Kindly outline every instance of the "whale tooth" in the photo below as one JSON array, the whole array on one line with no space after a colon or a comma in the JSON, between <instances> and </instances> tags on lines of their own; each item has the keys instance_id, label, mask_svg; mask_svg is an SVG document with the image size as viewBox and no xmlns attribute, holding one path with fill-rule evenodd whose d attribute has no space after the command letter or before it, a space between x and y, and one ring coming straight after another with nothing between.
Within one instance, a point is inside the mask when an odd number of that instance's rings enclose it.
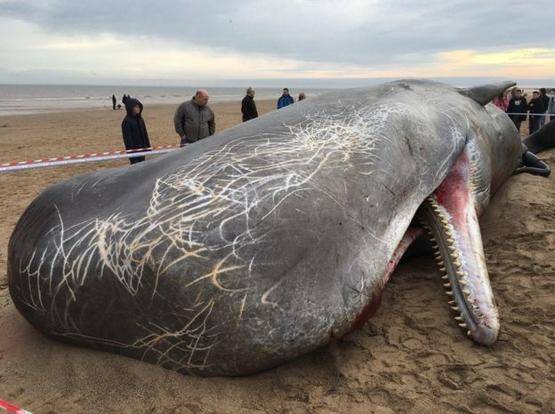
<instances>
[{"instance_id":1,"label":"whale tooth","mask_svg":"<svg viewBox=\"0 0 555 414\"><path fill-rule=\"evenodd\" d=\"M471 336L471 332L469 329L467 332L467 336Z\"/></svg>"},{"instance_id":2,"label":"whale tooth","mask_svg":"<svg viewBox=\"0 0 555 414\"><path fill-rule=\"evenodd\" d=\"M445 272L446 270L447 269L443 266L441 266L440 269L440 271Z\"/></svg>"},{"instance_id":3,"label":"whale tooth","mask_svg":"<svg viewBox=\"0 0 555 414\"><path fill-rule=\"evenodd\" d=\"M463 291L463 293L467 295L469 295L472 293L468 290L470 289L465 288L461 290Z\"/></svg>"},{"instance_id":4,"label":"whale tooth","mask_svg":"<svg viewBox=\"0 0 555 414\"><path fill-rule=\"evenodd\" d=\"M466 328L468 326L464 323L459 323L458 325L463 328Z\"/></svg>"},{"instance_id":5,"label":"whale tooth","mask_svg":"<svg viewBox=\"0 0 555 414\"><path fill-rule=\"evenodd\" d=\"M436 263L440 266L443 266L444 264L443 260L441 260Z\"/></svg>"},{"instance_id":6,"label":"whale tooth","mask_svg":"<svg viewBox=\"0 0 555 414\"><path fill-rule=\"evenodd\" d=\"M467 284L468 283L464 280L462 279L458 279L460 280L458 281L461 286L466 286Z\"/></svg>"},{"instance_id":7,"label":"whale tooth","mask_svg":"<svg viewBox=\"0 0 555 414\"><path fill-rule=\"evenodd\" d=\"M458 307L456 306L451 306L451 309L457 312L458 312L460 311Z\"/></svg>"},{"instance_id":8,"label":"whale tooth","mask_svg":"<svg viewBox=\"0 0 555 414\"><path fill-rule=\"evenodd\" d=\"M449 282L448 283L444 283L443 286L446 288L450 287L451 285Z\"/></svg>"},{"instance_id":9,"label":"whale tooth","mask_svg":"<svg viewBox=\"0 0 555 414\"><path fill-rule=\"evenodd\" d=\"M450 296L453 296L453 292L451 291L446 291L446 294Z\"/></svg>"},{"instance_id":10,"label":"whale tooth","mask_svg":"<svg viewBox=\"0 0 555 414\"><path fill-rule=\"evenodd\" d=\"M449 301L448 304L451 305L455 305L455 301Z\"/></svg>"},{"instance_id":11,"label":"whale tooth","mask_svg":"<svg viewBox=\"0 0 555 414\"><path fill-rule=\"evenodd\" d=\"M453 318L456 320L459 321L464 321L464 318L460 316L457 316Z\"/></svg>"},{"instance_id":12,"label":"whale tooth","mask_svg":"<svg viewBox=\"0 0 555 414\"><path fill-rule=\"evenodd\" d=\"M442 278L442 279L447 280L448 280L448 276L447 275L443 275Z\"/></svg>"}]
</instances>

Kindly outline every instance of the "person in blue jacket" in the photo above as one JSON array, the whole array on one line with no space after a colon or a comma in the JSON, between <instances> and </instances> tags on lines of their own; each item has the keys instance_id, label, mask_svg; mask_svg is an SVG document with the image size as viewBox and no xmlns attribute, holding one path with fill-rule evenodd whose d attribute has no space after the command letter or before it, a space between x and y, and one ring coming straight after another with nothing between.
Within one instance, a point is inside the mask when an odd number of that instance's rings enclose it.
<instances>
[{"instance_id":1,"label":"person in blue jacket","mask_svg":"<svg viewBox=\"0 0 555 414\"><path fill-rule=\"evenodd\" d=\"M284 88L283 91L282 96L278 99L277 104L277 109L279 109L287 106L294 103L294 99L293 98L289 93L289 92L288 88Z\"/></svg>"}]
</instances>

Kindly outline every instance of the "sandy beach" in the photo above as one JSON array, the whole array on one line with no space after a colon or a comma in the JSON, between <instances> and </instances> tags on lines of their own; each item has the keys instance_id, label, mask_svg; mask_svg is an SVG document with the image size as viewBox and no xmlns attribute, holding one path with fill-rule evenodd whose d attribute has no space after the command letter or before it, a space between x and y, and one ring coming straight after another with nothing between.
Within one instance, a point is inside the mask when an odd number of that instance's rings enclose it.
<instances>
[{"instance_id":1,"label":"sandy beach","mask_svg":"<svg viewBox=\"0 0 555 414\"><path fill-rule=\"evenodd\" d=\"M0 209L3 213L0 217L0 397L35 413L116 413L392 413L402 412L431 413L555 413L553 364L555 329L555 173L548 179L527 175L513 176L496 195L481 221L486 257L502 323L499 341L491 348L479 346L469 341L452 319L438 273L431 257L423 257L403 262L385 289L380 310L362 329L324 348L277 368L246 378L193 378L124 357L60 343L38 333L18 314L9 297L6 275L6 256L9 237L17 220L29 203L47 186L75 175L99 169L127 165L126 160L27 171L0 175ZM0 117L0 163L62 155L118 149L122 147L120 124L125 112L108 110L89 110L58 113ZM171 122L176 105L157 105L145 108L144 115L153 145L175 144L179 141ZM216 114L217 129L221 131L240 122L240 102L211 104ZM259 113L274 110L275 101L257 101ZM555 149L541 155L555 168Z\"/></svg>"}]
</instances>

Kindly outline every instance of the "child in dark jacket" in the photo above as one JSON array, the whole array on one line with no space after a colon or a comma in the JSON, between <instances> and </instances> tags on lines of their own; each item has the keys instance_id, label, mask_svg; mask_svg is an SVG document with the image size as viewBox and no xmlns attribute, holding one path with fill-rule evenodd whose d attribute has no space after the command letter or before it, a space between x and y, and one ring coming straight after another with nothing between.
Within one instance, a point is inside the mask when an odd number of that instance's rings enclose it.
<instances>
[{"instance_id":1,"label":"child in dark jacket","mask_svg":"<svg viewBox=\"0 0 555 414\"><path fill-rule=\"evenodd\" d=\"M132 98L128 98L125 103L127 114L122 123L122 131L124 143L126 150L134 150L151 148L148 134L145 123L142 117L143 105L139 100ZM145 160L144 156L130 158L130 164L134 164Z\"/></svg>"}]
</instances>

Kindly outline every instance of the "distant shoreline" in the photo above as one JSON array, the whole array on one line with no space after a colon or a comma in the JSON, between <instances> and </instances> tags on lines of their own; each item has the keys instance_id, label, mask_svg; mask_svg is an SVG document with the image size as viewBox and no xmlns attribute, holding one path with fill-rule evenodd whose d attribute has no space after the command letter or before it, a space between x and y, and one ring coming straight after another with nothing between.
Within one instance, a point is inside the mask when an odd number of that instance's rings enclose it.
<instances>
[{"instance_id":1,"label":"distant shoreline","mask_svg":"<svg viewBox=\"0 0 555 414\"><path fill-rule=\"evenodd\" d=\"M75 115L94 112L95 113L100 113L107 112L116 114L121 112L122 118L125 114L125 110L123 108L119 110L113 110L111 106L107 106L103 107L54 109L50 110L43 110L36 112L5 114L0 114L0 134L4 123L8 118L22 118L26 117L33 118L44 115L50 115L50 114L58 116L66 114L75 114ZM148 115L148 111L156 112L170 108L176 108L180 103L155 103L145 106L145 111ZM240 100L229 99L231 100L209 102L209 104L225 104L227 105L236 102L237 104L237 111L240 115ZM272 99L260 99L256 101L258 105L269 105L275 101Z\"/></svg>"},{"instance_id":2,"label":"distant shoreline","mask_svg":"<svg viewBox=\"0 0 555 414\"><path fill-rule=\"evenodd\" d=\"M77 85L73 86L63 85L0 85L0 116L24 115L81 110L79 109L99 110L112 108L112 95L116 95L116 104L122 105L121 99L124 93L140 100L146 107L161 104L177 105L193 96L197 88L183 87L137 87L115 86L95 86ZM226 102L239 102L245 96L245 88L220 87L208 88L211 103ZM277 100L281 94L281 88L262 88L256 88L256 96L257 100L273 99ZM328 91L330 89L290 88L292 95L296 98L299 92L304 92L310 97L316 96Z\"/></svg>"}]
</instances>

